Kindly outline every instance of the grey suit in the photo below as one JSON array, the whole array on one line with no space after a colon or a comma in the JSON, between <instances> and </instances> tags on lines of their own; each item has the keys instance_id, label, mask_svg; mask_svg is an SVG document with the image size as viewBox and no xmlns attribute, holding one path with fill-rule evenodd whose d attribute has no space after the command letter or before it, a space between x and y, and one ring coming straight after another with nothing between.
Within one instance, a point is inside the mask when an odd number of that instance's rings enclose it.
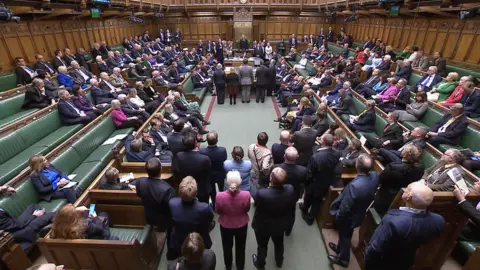
<instances>
[{"instance_id":1,"label":"grey suit","mask_svg":"<svg viewBox=\"0 0 480 270\"><path fill-rule=\"evenodd\" d=\"M242 96L242 102L249 102L250 100L251 90L251 86L253 83L253 77L254 79L253 72L253 67L252 67L248 65L241 65L239 69L239 73L240 81Z\"/></svg>"}]
</instances>

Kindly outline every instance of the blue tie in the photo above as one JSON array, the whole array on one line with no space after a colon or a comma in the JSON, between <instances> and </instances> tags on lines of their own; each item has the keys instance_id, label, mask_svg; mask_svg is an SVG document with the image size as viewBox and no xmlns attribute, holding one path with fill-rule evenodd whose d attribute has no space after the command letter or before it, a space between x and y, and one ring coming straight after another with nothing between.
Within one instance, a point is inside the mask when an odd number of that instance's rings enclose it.
<instances>
[{"instance_id":1,"label":"blue tie","mask_svg":"<svg viewBox=\"0 0 480 270\"><path fill-rule=\"evenodd\" d=\"M54 71L47 65L49 64L43 64L48 68L49 72L50 73L54 73Z\"/></svg>"},{"instance_id":2,"label":"blue tie","mask_svg":"<svg viewBox=\"0 0 480 270\"><path fill-rule=\"evenodd\" d=\"M27 66L26 66L23 68L32 73L34 73L34 71L30 68Z\"/></svg>"}]
</instances>

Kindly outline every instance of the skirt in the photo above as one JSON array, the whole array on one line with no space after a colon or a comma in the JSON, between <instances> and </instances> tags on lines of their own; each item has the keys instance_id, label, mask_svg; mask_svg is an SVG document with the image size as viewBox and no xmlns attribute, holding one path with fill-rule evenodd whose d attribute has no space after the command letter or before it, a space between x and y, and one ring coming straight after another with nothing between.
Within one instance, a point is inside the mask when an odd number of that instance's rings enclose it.
<instances>
[{"instance_id":1,"label":"skirt","mask_svg":"<svg viewBox=\"0 0 480 270\"><path fill-rule=\"evenodd\" d=\"M227 93L230 95L238 95L239 93L239 86L237 85L227 85Z\"/></svg>"}]
</instances>

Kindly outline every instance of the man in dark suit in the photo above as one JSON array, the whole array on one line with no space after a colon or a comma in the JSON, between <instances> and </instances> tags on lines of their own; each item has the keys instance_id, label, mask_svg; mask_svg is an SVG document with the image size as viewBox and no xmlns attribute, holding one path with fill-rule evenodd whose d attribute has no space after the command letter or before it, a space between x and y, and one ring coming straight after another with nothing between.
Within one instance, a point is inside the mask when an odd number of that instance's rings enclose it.
<instances>
[{"instance_id":1,"label":"man in dark suit","mask_svg":"<svg viewBox=\"0 0 480 270\"><path fill-rule=\"evenodd\" d=\"M199 153L206 156L210 159L211 165L210 179L211 189L210 197L211 199L213 209L215 210L216 194L216 183L220 192L224 190L224 184L226 176L226 172L224 169L224 163L227 159L227 152L225 147L221 147L217 146L218 140L218 133L212 131L207 134L207 139L208 147L199 149Z\"/></svg>"},{"instance_id":2,"label":"man in dark suit","mask_svg":"<svg viewBox=\"0 0 480 270\"><path fill-rule=\"evenodd\" d=\"M69 48L65 48L64 51L63 56L64 54L63 58L64 62L66 62L70 66L72 61L76 61L76 57L75 56L71 51Z\"/></svg>"},{"instance_id":3,"label":"man in dark suit","mask_svg":"<svg viewBox=\"0 0 480 270\"><path fill-rule=\"evenodd\" d=\"M217 100L217 104L224 104L225 96L226 79L226 75L223 69L222 64L217 64L216 69L214 72L213 77L213 82L215 86L216 90Z\"/></svg>"},{"instance_id":4,"label":"man in dark suit","mask_svg":"<svg viewBox=\"0 0 480 270\"><path fill-rule=\"evenodd\" d=\"M100 88L98 81L96 79L92 79L90 80L91 86L91 94L94 101L95 105L102 104L107 103L105 104L110 104L112 100L116 99L118 96L116 92L116 91L111 90L107 90Z\"/></svg>"},{"instance_id":5,"label":"man in dark suit","mask_svg":"<svg viewBox=\"0 0 480 270\"><path fill-rule=\"evenodd\" d=\"M332 106L333 109L336 109L336 114L340 116L345 115L341 118L348 119L349 115L355 115L356 113L356 108L351 95L347 93L345 89L341 88L339 91L340 102L339 102L338 106Z\"/></svg>"},{"instance_id":6,"label":"man in dark suit","mask_svg":"<svg viewBox=\"0 0 480 270\"><path fill-rule=\"evenodd\" d=\"M52 75L56 73L55 69L54 68L50 66L50 64L44 61L43 55L38 54L34 57L37 61L34 65L34 70L39 70L39 69L44 71L48 74Z\"/></svg>"},{"instance_id":7,"label":"man in dark suit","mask_svg":"<svg viewBox=\"0 0 480 270\"><path fill-rule=\"evenodd\" d=\"M92 58L94 59L98 56L102 56L102 52L100 50L100 44L98 43L94 43L94 47L91 51Z\"/></svg>"},{"instance_id":8,"label":"man in dark suit","mask_svg":"<svg viewBox=\"0 0 480 270\"><path fill-rule=\"evenodd\" d=\"M270 60L270 65L268 68L269 72L268 74L269 82L269 86L267 87L267 91L266 95L268 96L272 96L272 93L276 92L277 86L277 80L276 73L277 69L275 60L273 59Z\"/></svg>"},{"instance_id":9,"label":"man in dark suit","mask_svg":"<svg viewBox=\"0 0 480 270\"><path fill-rule=\"evenodd\" d=\"M329 186L336 181L336 175L335 170L339 161L339 153L332 149L333 141L333 136L329 134L324 134L320 139L321 148L316 151L310 159L307 166L308 172L307 176L305 200L304 203L299 205L299 207L302 212L302 217L308 225L312 225L319 212L323 198L328 191Z\"/></svg>"},{"instance_id":10,"label":"man in dark suit","mask_svg":"<svg viewBox=\"0 0 480 270\"><path fill-rule=\"evenodd\" d=\"M76 61L80 64L79 65L83 67L88 70L90 69L87 63L87 61L85 57L85 50L83 48L79 48L76 53L75 56Z\"/></svg>"},{"instance_id":11,"label":"man in dark suit","mask_svg":"<svg viewBox=\"0 0 480 270\"><path fill-rule=\"evenodd\" d=\"M96 114L92 111L85 112L77 108L73 103L71 99L72 95L66 90L60 90L58 94L60 99L57 105L57 109L60 116L61 122L65 125L88 124L96 118Z\"/></svg>"},{"instance_id":12,"label":"man in dark suit","mask_svg":"<svg viewBox=\"0 0 480 270\"><path fill-rule=\"evenodd\" d=\"M347 267L350 259L350 244L354 229L360 226L364 218L367 209L373 200L379 181L377 172L370 172L373 166L373 160L366 154L361 154L356 160L356 164L357 176L345 187L340 196L335 199L330 208L330 214L335 217L335 222L339 235L339 239L337 245L329 241L328 246L339 256L329 255L328 258L333 264L337 264L343 267Z\"/></svg>"},{"instance_id":13,"label":"man in dark suit","mask_svg":"<svg viewBox=\"0 0 480 270\"><path fill-rule=\"evenodd\" d=\"M401 161L402 157L401 156L402 151L406 146L411 144L416 146L420 149L424 149L426 142L426 135L428 131L425 127L415 127L413 130L403 135L402 142L403 146L402 146L396 150L389 149L383 148L378 149L378 152L372 151L373 154L377 156L375 157L385 165L395 161Z\"/></svg>"},{"instance_id":14,"label":"man in dark suit","mask_svg":"<svg viewBox=\"0 0 480 270\"><path fill-rule=\"evenodd\" d=\"M296 47L298 43L295 33L294 35L293 33L289 39L290 50L292 48L296 48Z\"/></svg>"},{"instance_id":15,"label":"man in dark suit","mask_svg":"<svg viewBox=\"0 0 480 270\"><path fill-rule=\"evenodd\" d=\"M135 139L135 137L131 135L129 135L126 140L125 143L126 155L128 163L129 162L145 162L155 157L155 153L154 149L150 149L144 150L142 148L142 140L138 139Z\"/></svg>"},{"instance_id":16,"label":"man in dark suit","mask_svg":"<svg viewBox=\"0 0 480 270\"><path fill-rule=\"evenodd\" d=\"M215 224L213 220L214 214L211 207L206 202L202 202L197 199L197 191L198 181L191 176L185 176L179 186L179 197L172 198L169 203L171 214L172 212L173 224L171 240L172 253L175 254L175 258L181 256L181 250L182 244L190 232L197 232L202 236L205 248L210 249L212 245L212 241L208 232L213 228L211 224ZM208 159L208 158L197 153L198 155Z\"/></svg>"},{"instance_id":17,"label":"man in dark suit","mask_svg":"<svg viewBox=\"0 0 480 270\"><path fill-rule=\"evenodd\" d=\"M256 102L258 103L261 101L263 103L265 102L265 98L266 90L268 86L269 82L269 72L268 68L264 65L259 65L261 66L256 69L255 75L256 79Z\"/></svg>"},{"instance_id":18,"label":"man in dark suit","mask_svg":"<svg viewBox=\"0 0 480 270\"><path fill-rule=\"evenodd\" d=\"M392 74L397 80L397 81L403 78L404 79L408 81L409 78L412 72L412 67L411 62L407 59L406 59L402 61L401 65L397 71L398 72L391 72L391 76Z\"/></svg>"},{"instance_id":19,"label":"man in dark suit","mask_svg":"<svg viewBox=\"0 0 480 270\"><path fill-rule=\"evenodd\" d=\"M407 105L410 103L411 92L407 84L408 83L406 79L400 79L397 84L398 92L396 96L392 97L392 99L387 102L383 102L378 104L379 108L386 112L390 112L396 110L406 110Z\"/></svg>"},{"instance_id":20,"label":"man in dark suit","mask_svg":"<svg viewBox=\"0 0 480 270\"><path fill-rule=\"evenodd\" d=\"M430 66L427 71L425 75L417 82L416 87L412 90L415 92L421 91L428 92L433 88L433 86L442 81L443 79L437 72L438 68L434 66Z\"/></svg>"},{"instance_id":21,"label":"man in dark suit","mask_svg":"<svg viewBox=\"0 0 480 270\"><path fill-rule=\"evenodd\" d=\"M196 149L198 149L199 145L193 133L188 133L184 135L183 140L185 151L177 153L173 161L172 168L174 174L179 180L189 176L193 177L197 183L198 188L198 192L197 196L199 201L208 203L211 190L210 176L211 170L211 163L210 158L199 153Z\"/></svg>"},{"instance_id":22,"label":"man in dark suit","mask_svg":"<svg viewBox=\"0 0 480 270\"><path fill-rule=\"evenodd\" d=\"M431 65L437 67L437 71L440 76L445 77L446 77L447 73L446 72L446 60L442 57L440 52L435 52L433 56L433 61L432 59Z\"/></svg>"},{"instance_id":23,"label":"man in dark suit","mask_svg":"<svg viewBox=\"0 0 480 270\"><path fill-rule=\"evenodd\" d=\"M428 142L436 147L441 144L458 145L460 141L468 126L468 121L467 117L463 114L464 109L462 103L454 103L450 108L450 114L446 114L437 122L432 126L427 134Z\"/></svg>"},{"instance_id":24,"label":"man in dark suit","mask_svg":"<svg viewBox=\"0 0 480 270\"><path fill-rule=\"evenodd\" d=\"M29 86L25 92L24 100L22 106L23 109L31 109L35 108L42 109L56 102L53 99L47 96L41 89L44 88L45 84L43 80L39 78L35 78L32 82L32 85Z\"/></svg>"},{"instance_id":25,"label":"man in dark suit","mask_svg":"<svg viewBox=\"0 0 480 270\"><path fill-rule=\"evenodd\" d=\"M180 74L177 67L178 63L174 61L173 63L172 61L172 66L169 70L167 76L168 74L168 81L174 83L179 83L181 80Z\"/></svg>"},{"instance_id":26,"label":"man in dark suit","mask_svg":"<svg viewBox=\"0 0 480 270\"><path fill-rule=\"evenodd\" d=\"M365 250L365 270L378 269L411 269L415 263L415 259L417 250L420 246L438 237L445 228L445 221L442 216L426 211L433 200L433 194L432 190L423 184L418 182L409 184L402 197L407 206L399 209L390 210L382 219L381 223L374 232L369 244Z\"/></svg>"},{"instance_id":27,"label":"man in dark suit","mask_svg":"<svg viewBox=\"0 0 480 270\"><path fill-rule=\"evenodd\" d=\"M284 162L284 157L286 149L289 147L290 137L290 132L286 130L282 130L280 134L280 143L274 143L271 148L272 156L274 164L280 164Z\"/></svg>"},{"instance_id":28,"label":"man in dark suit","mask_svg":"<svg viewBox=\"0 0 480 270\"><path fill-rule=\"evenodd\" d=\"M295 132L291 138L293 145L297 150L299 154L299 157L297 161L297 165L307 166L308 163L313 153L313 146L316 139L317 131L312 128L313 119L310 115L306 115L302 117L302 126L300 130Z\"/></svg>"},{"instance_id":29,"label":"man in dark suit","mask_svg":"<svg viewBox=\"0 0 480 270\"><path fill-rule=\"evenodd\" d=\"M67 67L70 66L70 63L66 63L63 58L63 52L60 50L56 50L54 54L55 54L55 56L52 61L52 64L55 70L58 71L58 67L63 66Z\"/></svg>"},{"instance_id":30,"label":"man in dark suit","mask_svg":"<svg viewBox=\"0 0 480 270\"><path fill-rule=\"evenodd\" d=\"M88 70L75 61L74 61L70 64L72 65L72 69L69 73L74 79L75 83L81 86L85 85L90 83L90 79L95 78L97 77L94 75Z\"/></svg>"},{"instance_id":31,"label":"man in dark suit","mask_svg":"<svg viewBox=\"0 0 480 270\"><path fill-rule=\"evenodd\" d=\"M375 101L373 100L367 100L365 110L357 116L355 118L352 124L349 120L346 124L352 131L365 132L365 133L374 132L375 128L376 115L375 112Z\"/></svg>"},{"instance_id":32,"label":"man in dark suit","mask_svg":"<svg viewBox=\"0 0 480 270\"><path fill-rule=\"evenodd\" d=\"M329 29L327 36L328 34L328 40L329 42L333 42L334 40L333 41L334 37L334 32L330 26Z\"/></svg>"},{"instance_id":33,"label":"man in dark suit","mask_svg":"<svg viewBox=\"0 0 480 270\"><path fill-rule=\"evenodd\" d=\"M167 142L169 146L170 151L172 151L174 160L179 151L180 152L185 151L185 147L183 143L183 136L182 131L184 128L184 120L180 119L178 119L173 122L173 131L167 134Z\"/></svg>"},{"instance_id":34,"label":"man in dark suit","mask_svg":"<svg viewBox=\"0 0 480 270\"><path fill-rule=\"evenodd\" d=\"M287 179L286 184L292 185L294 189L296 198L298 199L302 197L304 185L306 181L307 175L307 171L306 167L296 164L298 157L299 157L298 152L294 147L289 147L285 150L284 159L285 160L283 163L274 165L271 169L274 169L278 167L283 169L287 174ZM292 209L292 213L293 217L291 220L292 222L285 232L288 237L290 235L294 225L296 208L295 205Z\"/></svg>"},{"instance_id":35,"label":"man in dark suit","mask_svg":"<svg viewBox=\"0 0 480 270\"><path fill-rule=\"evenodd\" d=\"M474 205L473 205L465 199L465 195L462 190L460 190L457 186L453 192L453 193L456 198L459 202L458 204L458 208L473 222L477 228L480 227L480 212L476 209ZM480 182L475 182L473 189L475 192L480 193Z\"/></svg>"},{"instance_id":36,"label":"man in dark suit","mask_svg":"<svg viewBox=\"0 0 480 270\"><path fill-rule=\"evenodd\" d=\"M480 117L480 89L478 88L473 88L473 84L469 84L467 88L464 84L464 93L461 100L460 101L464 106L464 114L469 117L472 118L476 118Z\"/></svg>"},{"instance_id":37,"label":"man in dark suit","mask_svg":"<svg viewBox=\"0 0 480 270\"><path fill-rule=\"evenodd\" d=\"M252 254L253 264L258 269L264 269L265 261L267 254L268 243L271 237L274 244L275 255L275 259L277 267L281 268L283 264L283 256L284 250L283 241L285 232L291 229L293 223L291 211L285 210L294 208L298 197L292 185L286 184L287 180L287 173L281 168L274 168L270 175L270 183L269 187L258 190L254 197L256 208L252 223L252 228L254 229L257 242L257 254Z\"/></svg>"},{"instance_id":38,"label":"man in dark suit","mask_svg":"<svg viewBox=\"0 0 480 270\"><path fill-rule=\"evenodd\" d=\"M216 45L215 49L216 51L215 56L218 62L219 63L223 65L224 65L224 54L222 41L223 40L219 39Z\"/></svg>"},{"instance_id":39,"label":"man in dark suit","mask_svg":"<svg viewBox=\"0 0 480 270\"><path fill-rule=\"evenodd\" d=\"M377 149L382 147L386 149L397 149L400 145L402 143L403 139L402 135L403 131L402 127L398 123L398 118L399 116L397 112L390 112L387 116L387 124L384 128L383 133L380 137L370 134L364 134L364 136L367 140L365 145L369 148L377 148Z\"/></svg>"},{"instance_id":40,"label":"man in dark suit","mask_svg":"<svg viewBox=\"0 0 480 270\"><path fill-rule=\"evenodd\" d=\"M358 93L365 97L369 97L376 94L377 93L373 90L372 90L375 85L379 82L381 78L379 69L374 69L372 73L372 76L363 83L359 84L355 90Z\"/></svg>"},{"instance_id":41,"label":"man in dark suit","mask_svg":"<svg viewBox=\"0 0 480 270\"><path fill-rule=\"evenodd\" d=\"M248 41L243 34L242 37L239 42L239 47L240 51L244 52L249 49L249 45Z\"/></svg>"},{"instance_id":42,"label":"man in dark suit","mask_svg":"<svg viewBox=\"0 0 480 270\"><path fill-rule=\"evenodd\" d=\"M175 191L168 183L161 178L161 161L155 158L151 158L145 163L145 167L148 177L143 177L135 180L136 195L140 197L144 210L146 223L156 227L159 231L166 231L167 235L167 247L170 247L170 237L173 224L172 216L169 205L169 200L175 196ZM171 260L176 258L171 252L170 248L167 250L167 259Z\"/></svg>"},{"instance_id":43,"label":"man in dark suit","mask_svg":"<svg viewBox=\"0 0 480 270\"><path fill-rule=\"evenodd\" d=\"M37 74L35 70L27 66L26 63L24 59L20 57L16 57L14 61L16 67L15 70L16 79L17 87L31 83L33 79L37 76Z\"/></svg>"}]
</instances>

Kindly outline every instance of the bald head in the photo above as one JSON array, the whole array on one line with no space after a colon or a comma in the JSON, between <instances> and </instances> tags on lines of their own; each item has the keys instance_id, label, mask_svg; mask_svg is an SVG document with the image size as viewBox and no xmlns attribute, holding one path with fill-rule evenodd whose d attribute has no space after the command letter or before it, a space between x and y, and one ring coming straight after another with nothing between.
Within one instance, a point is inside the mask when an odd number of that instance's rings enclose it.
<instances>
[{"instance_id":1,"label":"bald head","mask_svg":"<svg viewBox=\"0 0 480 270\"><path fill-rule=\"evenodd\" d=\"M425 209L432 203L434 194L432 190L423 183L421 182L414 182L409 184L401 198L405 201L407 207L418 209Z\"/></svg>"},{"instance_id":2,"label":"bald head","mask_svg":"<svg viewBox=\"0 0 480 270\"><path fill-rule=\"evenodd\" d=\"M280 142L283 144L287 145L289 143L290 139L290 135L289 131L285 130L280 133Z\"/></svg>"},{"instance_id":3,"label":"bald head","mask_svg":"<svg viewBox=\"0 0 480 270\"><path fill-rule=\"evenodd\" d=\"M218 134L216 132L212 131L207 134L207 142L209 146L215 146L218 142Z\"/></svg>"},{"instance_id":4,"label":"bald head","mask_svg":"<svg viewBox=\"0 0 480 270\"><path fill-rule=\"evenodd\" d=\"M285 157L285 162L288 163L295 164L297 159L298 159L298 152L296 148L294 147L288 147L285 152L284 159Z\"/></svg>"},{"instance_id":5,"label":"bald head","mask_svg":"<svg viewBox=\"0 0 480 270\"><path fill-rule=\"evenodd\" d=\"M286 171L279 167L273 169L270 175L270 182L271 186L278 186L276 187L282 186L284 185L287 179L287 175Z\"/></svg>"}]
</instances>

